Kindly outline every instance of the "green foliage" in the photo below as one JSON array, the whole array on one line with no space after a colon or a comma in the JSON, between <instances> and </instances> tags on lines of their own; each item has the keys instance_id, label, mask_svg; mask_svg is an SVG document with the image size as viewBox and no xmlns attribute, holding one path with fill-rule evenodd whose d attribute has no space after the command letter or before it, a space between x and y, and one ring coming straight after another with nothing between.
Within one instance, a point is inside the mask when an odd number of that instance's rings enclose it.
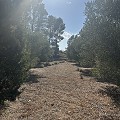
<instances>
[{"instance_id":1,"label":"green foliage","mask_svg":"<svg viewBox=\"0 0 120 120\"><path fill-rule=\"evenodd\" d=\"M28 6L26 8L24 15L24 19L26 28L33 32L40 31L38 32L44 31L45 26L46 28L47 16L48 14L43 3L42 4L42 0L31 0L30 2L29 0Z\"/></svg>"},{"instance_id":2,"label":"green foliage","mask_svg":"<svg viewBox=\"0 0 120 120\"><path fill-rule=\"evenodd\" d=\"M56 61L55 60L54 65L60 64Z\"/></svg>"},{"instance_id":3,"label":"green foliage","mask_svg":"<svg viewBox=\"0 0 120 120\"><path fill-rule=\"evenodd\" d=\"M30 43L31 53L31 59L35 59L38 58L40 63L41 62L49 61L52 55L52 51L50 47L49 43L46 37L41 33L37 32L33 32L32 34L31 32L30 38L29 45Z\"/></svg>"},{"instance_id":4,"label":"green foliage","mask_svg":"<svg viewBox=\"0 0 120 120\"><path fill-rule=\"evenodd\" d=\"M81 75L88 76L92 76L92 69L86 68L87 69L82 69L78 70L81 72Z\"/></svg>"},{"instance_id":5,"label":"green foliage","mask_svg":"<svg viewBox=\"0 0 120 120\"><path fill-rule=\"evenodd\" d=\"M97 77L105 81L111 81L115 83L120 85L120 79L119 81L120 75L120 27L120 11L120 5L119 7L120 1L116 0L97 0L86 3L85 13L86 17L86 22L85 20L84 26L77 37L78 38L73 37L69 40L68 49L67 48L69 58L72 59L76 60L81 65L87 67L95 67L94 73L98 76Z\"/></svg>"},{"instance_id":6,"label":"green foliage","mask_svg":"<svg viewBox=\"0 0 120 120\"><path fill-rule=\"evenodd\" d=\"M1 0L0 3L1 7L0 8L1 9L0 14L1 17L0 22L0 103L3 103L5 99L6 100L15 100L16 95L18 95L18 90L20 86L23 82L26 77L27 71L29 67L28 63L29 55L27 52L28 50L26 46L25 37L25 33L22 32L24 31L22 28L20 23L22 22L18 21L19 16L16 16L16 12L18 13L17 9L19 8L19 1L5 1ZM7 3L7 8L6 6Z\"/></svg>"},{"instance_id":7,"label":"green foliage","mask_svg":"<svg viewBox=\"0 0 120 120\"><path fill-rule=\"evenodd\" d=\"M90 49L90 42L86 40L85 42L85 38L82 37L84 36L80 37L82 36L77 36L77 35L73 37L73 35L68 41L67 55L69 59L74 60L81 66L86 67L92 67L94 64L94 59L93 61L94 56L91 50ZM69 41L72 41L70 44L69 45ZM71 39L72 37L72 40Z\"/></svg>"},{"instance_id":8,"label":"green foliage","mask_svg":"<svg viewBox=\"0 0 120 120\"><path fill-rule=\"evenodd\" d=\"M64 61L65 60L67 60L67 56L66 53L67 55L66 51L61 51L60 49L59 54L59 60L63 60ZM62 62L62 61L61 61L61 62Z\"/></svg>"},{"instance_id":9,"label":"green foliage","mask_svg":"<svg viewBox=\"0 0 120 120\"><path fill-rule=\"evenodd\" d=\"M49 61L52 55L52 51L47 37L43 34L46 27L47 12L44 7L44 4L39 0L29 1L26 5L26 1L14 0L1 0L0 3L0 104L5 102L3 101L6 100L15 100L15 98L19 93L18 88L19 90L20 85L24 82L27 76L30 66L34 66L35 65L39 62L45 61Z\"/></svg>"},{"instance_id":10,"label":"green foliage","mask_svg":"<svg viewBox=\"0 0 120 120\"><path fill-rule=\"evenodd\" d=\"M50 17L49 17L44 5L41 0L32 0L28 1L24 0L0 0L0 104L5 102L3 101L8 100L15 100L15 98L19 93L18 89L28 76L28 71L30 67L34 67L37 65L41 65L38 67L50 66L49 61L53 59L53 52L55 56L59 53L59 49L58 42L64 38L60 35L62 35L64 31L65 27L65 23L64 25L62 18L56 18L52 16L53 17L51 18L56 20L50 24L49 21ZM52 36L51 36L51 32L48 31L52 29ZM53 40L49 42L50 37ZM41 64L41 62L46 62L45 64ZM51 24L55 26L52 28ZM51 45L55 47L50 48Z\"/></svg>"},{"instance_id":11,"label":"green foliage","mask_svg":"<svg viewBox=\"0 0 120 120\"><path fill-rule=\"evenodd\" d=\"M28 43L31 50L31 66L35 67L35 66L41 62L50 61L52 59L53 51L50 47L49 41L47 37L45 36L47 36L46 32L47 26L48 17L47 16L48 14L43 3L42 4L42 0L32 0L29 4L24 14L25 28L27 28L29 37L29 43Z\"/></svg>"},{"instance_id":12,"label":"green foliage","mask_svg":"<svg viewBox=\"0 0 120 120\"><path fill-rule=\"evenodd\" d=\"M40 68L44 68L44 64L40 64L39 68L40 66Z\"/></svg>"},{"instance_id":13,"label":"green foliage","mask_svg":"<svg viewBox=\"0 0 120 120\"><path fill-rule=\"evenodd\" d=\"M48 16L48 22L47 27L48 31L47 29L47 34L49 38L49 42L52 47L52 48L54 52L53 58L56 59L58 58L59 54L59 47L58 43L65 38L62 37L63 32L64 34L65 24L64 25L63 20L60 18L55 18L55 17L51 15L52 16Z\"/></svg>"},{"instance_id":14,"label":"green foliage","mask_svg":"<svg viewBox=\"0 0 120 120\"><path fill-rule=\"evenodd\" d=\"M94 34L92 38L92 44L95 40L95 44L96 43L94 47L96 51L95 55L96 55L95 59L96 63L96 67L98 72L98 77L106 81L111 81L117 84L119 84L120 83L119 79L120 75L119 71L120 64L119 59L120 61L120 46L119 42L120 36L119 30L120 28L120 24L119 20L120 20L119 16L119 12L120 8L118 5L120 2L117 0L116 1L110 0L112 1L104 0L100 1L96 0L95 2L89 3L87 5L87 12L86 10L87 16L91 16L91 18L88 17L87 23L91 24L91 27L95 29ZM95 19L94 21L92 17L96 18ZM94 26L93 27L93 23L95 23ZM95 25L96 23L97 27L95 27ZM89 12L92 10L92 13ZM98 39L95 39L96 38Z\"/></svg>"}]
</instances>

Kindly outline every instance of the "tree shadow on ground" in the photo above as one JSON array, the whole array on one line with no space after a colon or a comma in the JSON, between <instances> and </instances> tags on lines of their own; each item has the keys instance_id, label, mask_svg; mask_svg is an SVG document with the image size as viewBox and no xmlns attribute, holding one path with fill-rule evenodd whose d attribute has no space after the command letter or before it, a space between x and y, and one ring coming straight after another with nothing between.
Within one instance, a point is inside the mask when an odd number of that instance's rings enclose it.
<instances>
[{"instance_id":1,"label":"tree shadow on ground","mask_svg":"<svg viewBox=\"0 0 120 120\"><path fill-rule=\"evenodd\" d=\"M99 90L99 92L100 94L109 96L112 100L114 104L118 107L120 107L120 87L116 86L107 86L105 87L101 87L103 88Z\"/></svg>"},{"instance_id":2,"label":"tree shadow on ground","mask_svg":"<svg viewBox=\"0 0 120 120\"><path fill-rule=\"evenodd\" d=\"M4 111L9 107L9 104L5 103L6 104L1 104L0 107L0 117Z\"/></svg>"},{"instance_id":3,"label":"tree shadow on ground","mask_svg":"<svg viewBox=\"0 0 120 120\"><path fill-rule=\"evenodd\" d=\"M43 78L47 78L45 76L41 75L30 74L27 80L26 79L26 83L30 83L30 84L34 83L38 83L40 81L37 79Z\"/></svg>"},{"instance_id":4,"label":"tree shadow on ground","mask_svg":"<svg viewBox=\"0 0 120 120\"><path fill-rule=\"evenodd\" d=\"M95 77L95 78L97 82L108 83L116 85L118 85L118 82L114 80L108 79L104 80L106 79L100 79L102 78Z\"/></svg>"},{"instance_id":5,"label":"tree shadow on ground","mask_svg":"<svg viewBox=\"0 0 120 120\"><path fill-rule=\"evenodd\" d=\"M118 116L110 115L105 115L101 116L99 120L120 120Z\"/></svg>"}]
</instances>

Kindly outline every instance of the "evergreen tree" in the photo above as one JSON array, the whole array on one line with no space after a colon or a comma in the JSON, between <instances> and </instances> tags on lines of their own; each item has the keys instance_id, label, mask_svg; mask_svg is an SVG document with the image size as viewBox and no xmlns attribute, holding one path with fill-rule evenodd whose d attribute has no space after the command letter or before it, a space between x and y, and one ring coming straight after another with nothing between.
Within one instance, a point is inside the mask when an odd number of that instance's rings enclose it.
<instances>
[{"instance_id":1,"label":"evergreen tree","mask_svg":"<svg viewBox=\"0 0 120 120\"><path fill-rule=\"evenodd\" d=\"M44 31L44 30L46 26L46 22L48 13L47 12L43 3L42 4L42 0L34 0L30 1L30 2L25 12L24 17L26 25L26 29L27 28L33 32L37 31L41 32Z\"/></svg>"},{"instance_id":2,"label":"evergreen tree","mask_svg":"<svg viewBox=\"0 0 120 120\"><path fill-rule=\"evenodd\" d=\"M25 46L24 37L25 37L23 31L24 31L21 26L21 22L20 19L21 15L20 13L17 17L16 15L19 13L18 9L20 6L20 1L18 0L1 0L0 3L0 18L1 16L0 23L0 102L2 102L7 99L12 100L14 99L18 92L18 89L25 78L27 71L28 68L26 63L27 59L25 55L27 50L25 50Z\"/></svg>"},{"instance_id":3,"label":"evergreen tree","mask_svg":"<svg viewBox=\"0 0 120 120\"><path fill-rule=\"evenodd\" d=\"M120 5L119 7L120 1L118 0L93 0L95 1L87 2L86 5L85 12L86 18L86 22L85 20L84 26L80 32L78 38L73 40L68 47L68 52L71 52L71 54L75 54L80 57L76 58L75 55L74 56L74 58L77 62L79 58L80 64L80 65L84 66L92 66L96 68L96 72L97 76L103 80L107 81L111 81L115 83L120 85L120 79L119 81L120 73L120 47L120 29L119 31L120 27Z\"/></svg>"},{"instance_id":4,"label":"evergreen tree","mask_svg":"<svg viewBox=\"0 0 120 120\"><path fill-rule=\"evenodd\" d=\"M47 24L48 32L49 42L51 45L54 51L54 56L52 56L56 59L58 57L59 51L59 47L58 43L62 40L64 39L62 35L64 33L65 25L63 22L64 21L60 18L56 18L52 16L48 16L48 26Z\"/></svg>"}]
</instances>

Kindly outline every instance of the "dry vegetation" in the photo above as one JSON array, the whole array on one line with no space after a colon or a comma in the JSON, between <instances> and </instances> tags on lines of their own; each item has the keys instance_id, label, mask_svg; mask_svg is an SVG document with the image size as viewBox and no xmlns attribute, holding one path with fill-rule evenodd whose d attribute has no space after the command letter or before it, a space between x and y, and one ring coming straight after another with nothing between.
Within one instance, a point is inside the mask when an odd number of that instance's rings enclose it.
<instances>
[{"instance_id":1,"label":"dry vegetation","mask_svg":"<svg viewBox=\"0 0 120 120\"><path fill-rule=\"evenodd\" d=\"M91 77L86 77L84 76L81 80L79 71L77 71L77 67L72 63L64 62L66 63L62 63L55 65L43 68L38 68L32 69L30 70L31 74L31 78L29 82L24 84L21 88L23 91L16 101L7 103L9 105L4 111L1 116L0 120L120 120L119 101L120 103L120 92L115 92L120 90L115 85L104 83L98 82L94 79ZM110 92L114 91L114 93Z\"/></svg>"}]
</instances>

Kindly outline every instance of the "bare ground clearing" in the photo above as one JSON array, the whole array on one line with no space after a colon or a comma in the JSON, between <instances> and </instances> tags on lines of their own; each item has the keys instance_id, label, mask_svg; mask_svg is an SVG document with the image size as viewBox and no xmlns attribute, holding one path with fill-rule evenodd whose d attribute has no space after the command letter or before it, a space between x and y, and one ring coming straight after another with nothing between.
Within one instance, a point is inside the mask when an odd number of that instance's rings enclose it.
<instances>
[{"instance_id":1,"label":"bare ground clearing","mask_svg":"<svg viewBox=\"0 0 120 120\"><path fill-rule=\"evenodd\" d=\"M114 88L117 86L110 84L96 82L96 80L90 77L83 77L83 79L80 79L80 74L77 70L77 67L72 64L74 63L70 63L66 62L64 63L60 63L60 64L48 67L42 68L31 69L32 79L31 77L32 82L27 83L22 86L22 88L26 88L25 89L17 99L15 102L9 102L9 107L7 107L5 111L1 114L0 120L120 120L120 108L118 104L114 104L115 100L106 93L107 88ZM119 97L118 95L118 101L119 99L120 95Z\"/></svg>"}]
</instances>

